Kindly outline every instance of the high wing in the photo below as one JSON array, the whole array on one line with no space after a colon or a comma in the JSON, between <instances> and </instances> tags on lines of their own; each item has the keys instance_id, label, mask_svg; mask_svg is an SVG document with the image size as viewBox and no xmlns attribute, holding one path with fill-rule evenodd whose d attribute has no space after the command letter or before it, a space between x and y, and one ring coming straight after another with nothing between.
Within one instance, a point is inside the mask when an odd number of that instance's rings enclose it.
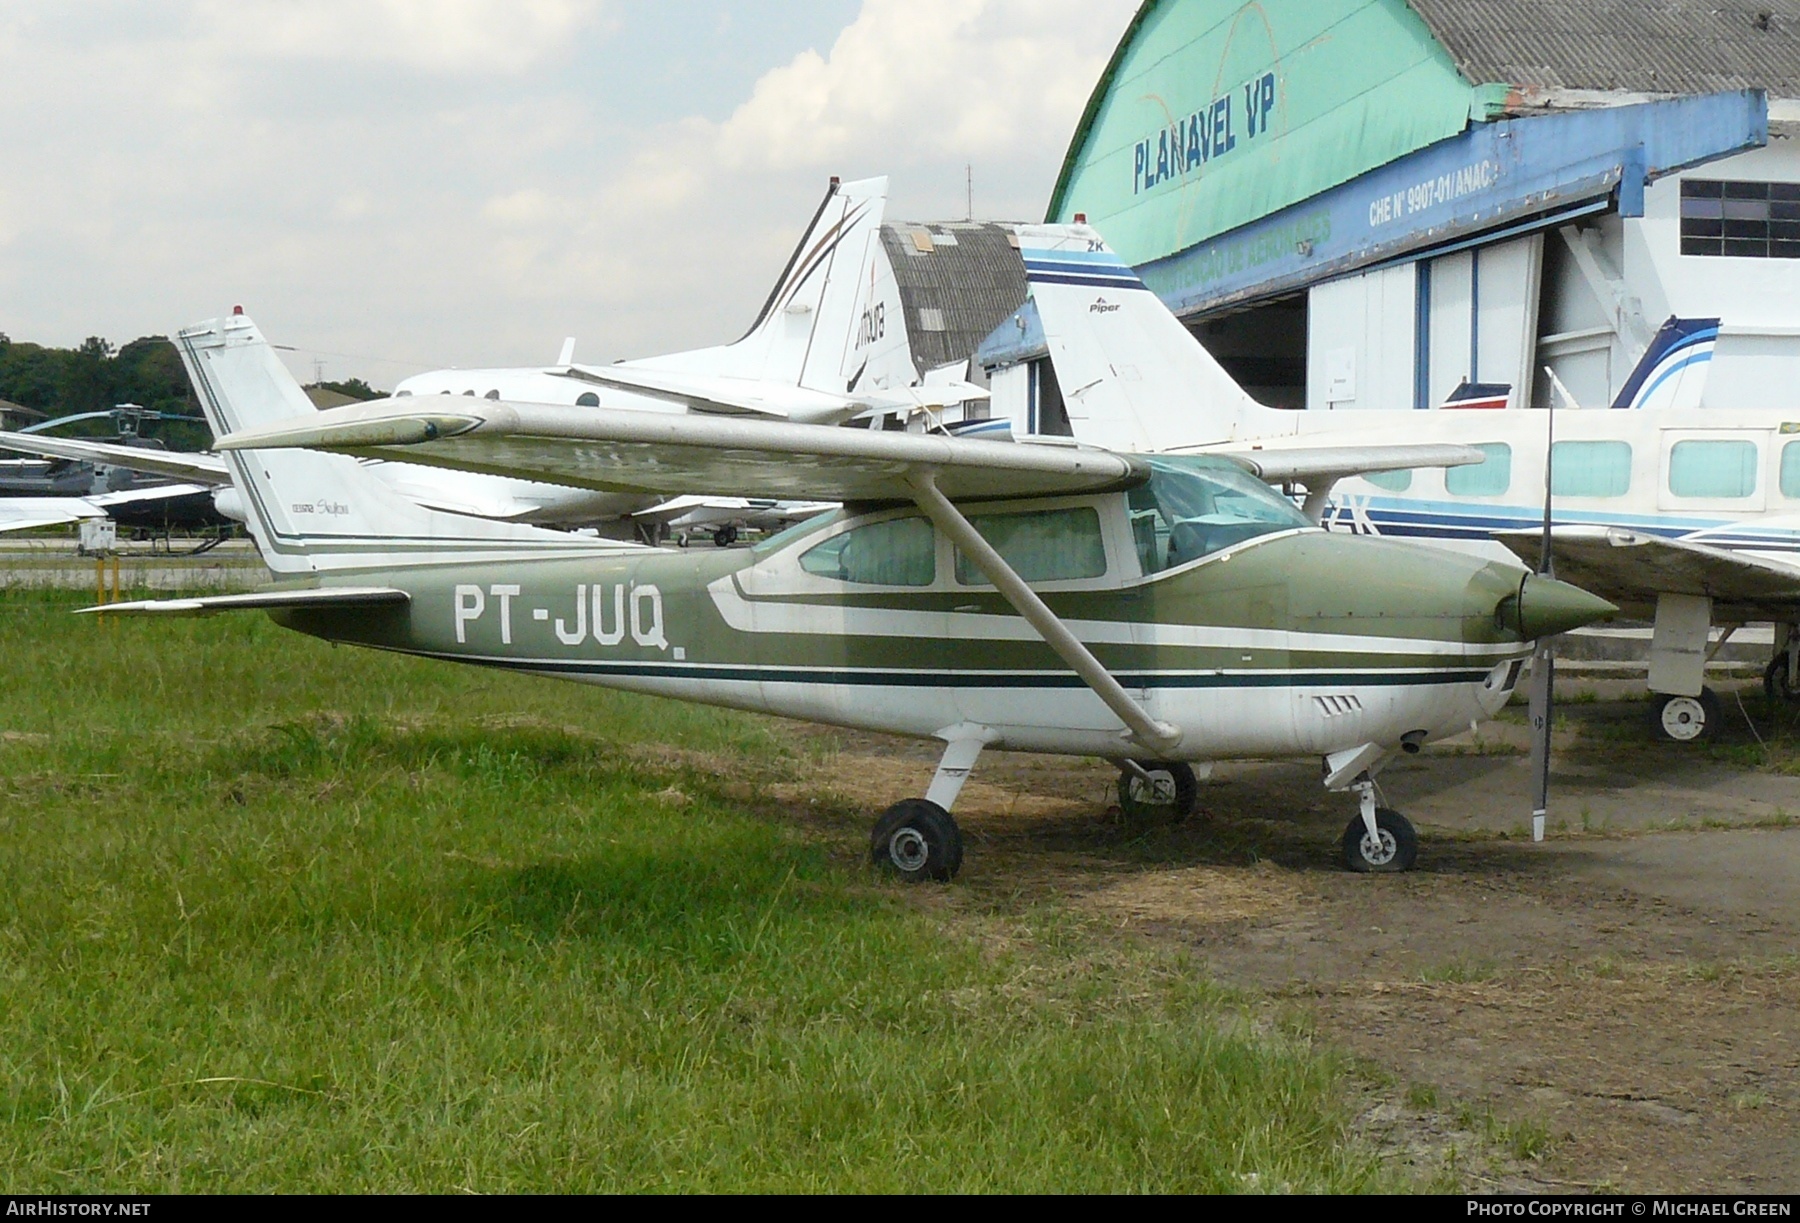
<instances>
[{"instance_id":1,"label":"high wing","mask_svg":"<svg viewBox=\"0 0 1800 1223\"><path fill-rule=\"evenodd\" d=\"M0 431L0 448L50 458L57 458L132 469L211 487L225 486L231 482L224 460L210 454L174 452L104 443L96 441Z\"/></svg>"},{"instance_id":2,"label":"high wing","mask_svg":"<svg viewBox=\"0 0 1800 1223\"><path fill-rule=\"evenodd\" d=\"M857 501L912 500L912 478L931 472L945 497L998 498L1080 493L1128 487L1148 478L1143 460L1073 446L1036 446L783 422L490 401L458 404L455 413L390 401L342 407L256 431L235 433L217 443L222 450L304 448L562 483L584 488L671 496L728 490L736 496Z\"/></svg>"},{"instance_id":3,"label":"high wing","mask_svg":"<svg viewBox=\"0 0 1800 1223\"><path fill-rule=\"evenodd\" d=\"M81 499L105 512L114 507L143 504L165 500L171 500L211 492L211 488L199 484L183 483L160 485L146 488L130 489L92 495Z\"/></svg>"},{"instance_id":4,"label":"high wing","mask_svg":"<svg viewBox=\"0 0 1800 1223\"><path fill-rule=\"evenodd\" d=\"M1552 556L1556 576L1613 602L1631 615L1652 616L1659 593L1705 596L1714 600L1714 621L1788 619L1800 603L1800 568L1783 562L1707 544L1665 538L1620 528L1593 526L1562 526L1552 529ZM1539 531L1496 532L1495 538L1530 565L1536 566L1542 537Z\"/></svg>"},{"instance_id":5,"label":"high wing","mask_svg":"<svg viewBox=\"0 0 1800 1223\"><path fill-rule=\"evenodd\" d=\"M546 371L556 375L667 400L694 412L718 415L738 415L833 424L865 413L948 405L988 397L988 392L972 383L958 381L841 395L832 392L767 380L681 372L667 369L638 369L626 363L605 367L571 365Z\"/></svg>"}]
</instances>

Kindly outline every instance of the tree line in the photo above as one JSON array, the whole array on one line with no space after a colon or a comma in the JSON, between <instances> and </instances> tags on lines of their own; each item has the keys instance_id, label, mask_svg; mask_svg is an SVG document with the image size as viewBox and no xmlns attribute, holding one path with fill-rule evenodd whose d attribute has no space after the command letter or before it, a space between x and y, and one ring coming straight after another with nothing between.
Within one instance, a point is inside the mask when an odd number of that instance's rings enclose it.
<instances>
[{"instance_id":1,"label":"tree line","mask_svg":"<svg viewBox=\"0 0 1800 1223\"><path fill-rule=\"evenodd\" d=\"M199 418L199 406L175 346L164 336L144 336L116 349L102 337L90 337L76 348L56 348L12 339L0 332L0 398L54 417L107 410L125 402L161 413ZM198 450L210 447L212 436L203 420L146 421L140 429L144 435L158 437L171 449ZM113 421L99 418L56 430L61 434L109 437L117 432ZM316 385L359 399L374 398L378 394L361 379L322 382Z\"/></svg>"}]
</instances>

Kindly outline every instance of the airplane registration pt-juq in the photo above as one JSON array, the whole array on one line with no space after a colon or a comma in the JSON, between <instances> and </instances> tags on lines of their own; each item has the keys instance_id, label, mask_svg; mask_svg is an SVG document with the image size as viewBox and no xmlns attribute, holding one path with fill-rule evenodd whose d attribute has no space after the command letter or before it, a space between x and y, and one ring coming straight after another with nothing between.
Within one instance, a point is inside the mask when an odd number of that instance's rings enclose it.
<instances>
[{"instance_id":1,"label":"airplane registration pt-juq","mask_svg":"<svg viewBox=\"0 0 1800 1223\"><path fill-rule=\"evenodd\" d=\"M1328 788L1358 796L1342 849L1352 870L1400 871L1414 863L1418 839L1408 820L1378 804L1374 776L1386 760L1491 715L1510 697L1533 640L1607 616L1612 605L1556 580L1404 543L1325 532L1264 481L1345 468L1345 451L1283 453L1275 471L1250 452L1164 459L1069 445L1013 443L725 417L424 396L314 411L251 319L240 314L183 329L176 341L245 503L249 528L285 588L245 594L106 605L105 614L199 614L261 608L287 627L324 639L944 742L942 759L926 794L896 802L873 825L872 857L908 879L949 879L960 867L963 845L951 809L985 748L1091 755L1117 762L1127 811L1194 804L1194 763L1239 757L1319 756ZM827 498L844 504L751 547L700 553L638 546L441 512L398 496L358 462L369 457L664 496L730 488L753 496ZM1376 468L1474 462L1463 446L1386 447L1365 460Z\"/></svg>"}]
</instances>

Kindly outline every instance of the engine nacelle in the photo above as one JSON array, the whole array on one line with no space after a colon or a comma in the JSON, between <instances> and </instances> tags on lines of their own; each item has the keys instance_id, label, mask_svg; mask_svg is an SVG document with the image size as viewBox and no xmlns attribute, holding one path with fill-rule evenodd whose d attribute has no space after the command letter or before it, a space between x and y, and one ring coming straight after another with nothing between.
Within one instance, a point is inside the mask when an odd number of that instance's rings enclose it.
<instances>
[{"instance_id":1,"label":"engine nacelle","mask_svg":"<svg viewBox=\"0 0 1800 1223\"><path fill-rule=\"evenodd\" d=\"M212 496L214 506L217 512L224 517L240 523L247 522L246 510L240 493L235 487L225 486L214 490Z\"/></svg>"}]
</instances>

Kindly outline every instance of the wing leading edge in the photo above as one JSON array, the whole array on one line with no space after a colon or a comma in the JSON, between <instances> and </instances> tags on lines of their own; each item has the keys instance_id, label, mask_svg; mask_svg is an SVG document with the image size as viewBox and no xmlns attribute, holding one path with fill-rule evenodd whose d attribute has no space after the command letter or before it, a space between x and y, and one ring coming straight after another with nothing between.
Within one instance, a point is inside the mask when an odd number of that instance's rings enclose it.
<instances>
[{"instance_id":1,"label":"wing leading edge","mask_svg":"<svg viewBox=\"0 0 1800 1223\"><path fill-rule=\"evenodd\" d=\"M333 409L281 426L230 435L218 447L239 450L303 448L562 483L590 489L673 496L727 492L747 497L857 501L912 500L909 474L930 469L947 497L994 498L1074 494L1129 487L1147 478L1148 466L1127 456L1078 447L1026 445L784 422L486 401L480 405L458 404L455 412L424 412L391 402Z\"/></svg>"}]
</instances>

